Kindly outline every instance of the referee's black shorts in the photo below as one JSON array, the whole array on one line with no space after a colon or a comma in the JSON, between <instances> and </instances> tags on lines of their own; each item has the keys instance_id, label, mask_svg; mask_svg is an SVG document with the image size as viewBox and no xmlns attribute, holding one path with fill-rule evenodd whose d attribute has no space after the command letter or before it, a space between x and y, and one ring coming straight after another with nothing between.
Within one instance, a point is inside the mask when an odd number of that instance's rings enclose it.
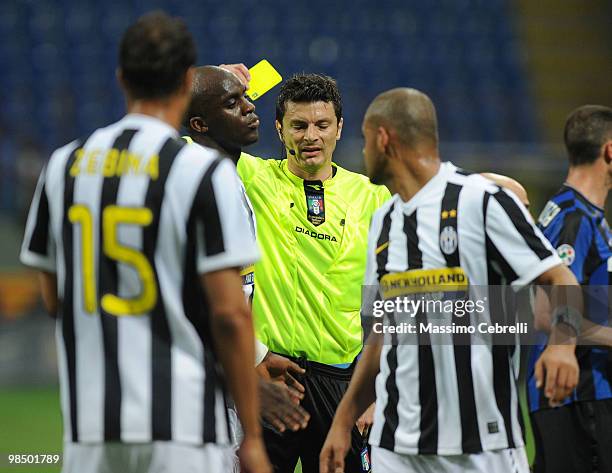
<instances>
[{"instance_id":1,"label":"referee's black shorts","mask_svg":"<svg viewBox=\"0 0 612 473\"><path fill-rule=\"evenodd\" d=\"M348 368L344 369L302 359L285 356L298 364L307 371L297 379L305 386L305 396L301 404L311 416L309 423L306 429L295 432L287 431L281 434L268 426L264 426L264 439L268 454L276 473L293 473L298 460L301 460L303 473L319 473L319 455L333 419L337 407L349 384L355 363ZM345 461L345 473L362 473L361 455L364 445L364 440L357 429L353 427L351 449Z\"/></svg>"},{"instance_id":2,"label":"referee's black shorts","mask_svg":"<svg viewBox=\"0 0 612 473\"><path fill-rule=\"evenodd\" d=\"M535 442L536 454L534 464L534 473L612 473L612 399L575 402L571 404L557 408L544 409L530 414Z\"/></svg>"}]
</instances>

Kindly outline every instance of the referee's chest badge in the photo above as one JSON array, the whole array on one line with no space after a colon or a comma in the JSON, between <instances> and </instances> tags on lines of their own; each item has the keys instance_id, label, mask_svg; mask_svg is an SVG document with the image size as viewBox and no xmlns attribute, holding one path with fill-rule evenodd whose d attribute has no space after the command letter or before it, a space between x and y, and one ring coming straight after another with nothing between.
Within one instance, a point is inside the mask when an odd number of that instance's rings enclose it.
<instances>
[{"instance_id":1,"label":"referee's chest badge","mask_svg":"<svg viewBox=\"0 0 612 473\"><path fill-rule=\"evenodd\" d=\"M321 194L307 193L307 218L313 225L317 226L325 222L325 217L324 196Z\"/></svg>"},{"instance_id":2,"label":"referee's chest badge","mask_svg":"<svg viewBox=\"0 0 612 473\"><path fill-rule=\"evenodd\" d=\"M458 238L456 230L453 226L445 226L440 233L440 240L439 238L440 250L447 255L451 255L456 251L458 243Z\"/></svg>"}]
</instances>

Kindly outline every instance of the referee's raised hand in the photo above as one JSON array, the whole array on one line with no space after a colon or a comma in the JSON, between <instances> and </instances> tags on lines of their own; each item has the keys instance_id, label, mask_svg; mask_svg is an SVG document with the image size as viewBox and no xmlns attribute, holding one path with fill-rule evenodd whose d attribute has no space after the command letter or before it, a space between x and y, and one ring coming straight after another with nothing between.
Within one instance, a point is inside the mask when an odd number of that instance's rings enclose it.
<instances>
[{"instance_id":1,"label":"referee's raised hand","mask_svg":"<svg viewBox=\"0 0 612 473\"><path fill-rule=\"evenodd\" d=\"M251 79L250 73L247 67L242 63L236 64L222 64L218 66L232 73L237 76L244 85L248 87L248 85Z\"/></svg>"}]
</instances>

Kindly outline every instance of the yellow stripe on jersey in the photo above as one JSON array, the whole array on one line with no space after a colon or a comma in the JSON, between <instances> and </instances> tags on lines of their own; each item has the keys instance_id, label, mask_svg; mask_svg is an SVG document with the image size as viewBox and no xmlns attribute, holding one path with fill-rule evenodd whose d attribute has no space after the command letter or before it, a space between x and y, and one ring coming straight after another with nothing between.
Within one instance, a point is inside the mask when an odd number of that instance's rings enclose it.
<instances>
[{"instance_id":1,"label":"yellow stripe on jersey","mask_svg":"<svg viewBox=\"0 0 612 473\"><path fill-rule=\"evenodd\" d=\"M255 266L256 265L250 265L241 269L240 274L242 276L244 276L254 272Z\"/></svg>"},{"instance_id":2,"label":"yellow stripe on jersey","mask_svg":"<svg viewBox=\"0 0 612 473\"><path fill-rule=\"evenodd\" d=\"M392 273L384 275L380 281L380 287L383 299L388 299L400 296L421 293L446 292L461 291L467 290L469 285L467 276L461 267L454 267L450 268L428 269L417 269L399 273Z\"/></svg>"},{"instance_id":3,"label":"yellow stripe on jersey","mask_svg":"<svg viewBox=\"0 0 612 473\"><path fill-rule=\"evenodd\" d=\"M389 246L389 242L387 241L388 242L384 243L377 248L376 247L375 254L379 255L378 254L380 253Z\"/></svg>"}]
</instances>

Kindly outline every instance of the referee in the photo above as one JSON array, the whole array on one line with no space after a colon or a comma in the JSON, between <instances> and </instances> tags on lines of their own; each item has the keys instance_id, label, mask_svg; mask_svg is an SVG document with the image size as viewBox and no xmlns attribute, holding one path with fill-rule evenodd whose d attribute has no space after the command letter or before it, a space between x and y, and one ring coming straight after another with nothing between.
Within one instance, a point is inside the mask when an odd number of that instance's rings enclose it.
<instances>
[{"instance_id":1,"label":"referee","mask_svg":"<svg viewBox=\"0 0 612 473\"><path fill-rule=\"evenodd\" d=\"M180 141L177 131L189 101L196 53L194 42L183 21L158 12L144 16L126 30L120 45L118 76L126 97L128 112L121 120L56 150L42 172L30 210L21 255L22 262L40 270L44 300L50 313L57 316L59 366L64 427L64 472L231 471L232 463L231 441L226 413L224 378L236 404L245 433L239 454L244 472L271 472L259 426L251 315L242 293L239 267L256 262L259 253L251 235L234 165L215 151Z\"/></svg>"},{"instance_id":2,"label":"referee","mask_svg":"<svg viewBox=\"0 0 612 473\"><path fill-rule=\"evenodd\" d=\"M535 280L543 284L577 286L575 279L537 228L518 199L479 174L471 174L439 159L437 123L434 106L428 97L413 89L394 89L378 96L367 109L362 128L365 138L364 153L368 175L373 182L387 183L396 194L372 217L365 284L380 288L384 299L427 291L439 281L463 281L464 288L506 283L517 289ZM517 376L509 347L495 344L492 336L482 336L479 343L467 332L431 333L421 328L444 314L417 310L413 315L394 310L387 312L386 327L395 325L396 317L411 321L414 332L396 333L383 337L375 332L359 362L349 388L338 409L321 455L321 473L342 471L348 446L348 433L360 412L376 399L375 419L370 436L374 472L462 472L529 473L518 406ZM545 396L553 402L561 402L577 384L578 372L574 341L549 346L539 359L536 370L539 382L545 381ZM469 327L471 322L491 321L487 300L480 298L485 310L464 320L456 310L446 315L450 327ZM577 315L554 327L555 337L575 332L566 325L579 323ZM363 313L373 314L378 301L366 298Z\"/></svg>"},{"instance_id":3,"label":"referee","mask_svg":"<svg viewBox=\"0 0 612 473\"><path fill-rule=\"evenodd\" d=\"M263 159L242 153L237 168L255 212L262 258L255 266L256 289L253 306L258 336L270 349L291 359L307 370L300 380L306 390L302 405L312 416L305 430L280 433L268 428L264 429L265 444L276 472L293 472L299 457L304 472L318 472L318 456L337 406L349 383L356 358L363 346L359 312L369 223L374 211L391 196L385 187L373 185L364 176L348 171L333 163L333 153L341 135L343 122L341 97L335 79L318 74L298 74L282 84L276 103L276 129L287 159ZM364 443L357 428L353 428L352 445L347 461L347 471L362 472L361 451ZM248 81L248 73L243 66L226 66Z\"/></svg>"}]
</instances>

